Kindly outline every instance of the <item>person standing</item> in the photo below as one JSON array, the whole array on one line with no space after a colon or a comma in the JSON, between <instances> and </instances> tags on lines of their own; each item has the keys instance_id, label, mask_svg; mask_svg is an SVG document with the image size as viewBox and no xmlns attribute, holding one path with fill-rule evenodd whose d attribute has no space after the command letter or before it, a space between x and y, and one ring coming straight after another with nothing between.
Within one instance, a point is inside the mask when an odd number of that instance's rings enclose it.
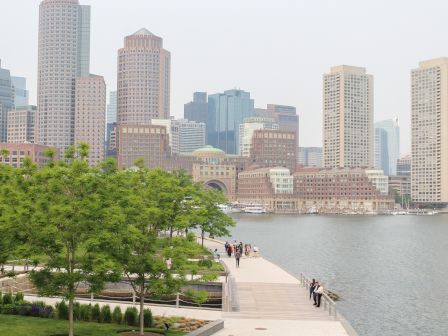
<instances>
[{"instance_id":1,"label":"person standing","mask_svg":"<svg viewBox=\"0 0 448 336\"><path fill-rule=\"evenodd\" d=\"M317 280L314 285L314 288L312 293L314 304L312 305L317 305L317 296L316 289L318 288L319 284L319 283Z\"/></svg>"},{"instance_id":2,"label":"person standing","mask_svg":"<svg viewBox=\"0 0 448 336\"><path fill-rule=\"evenodd\" d=\"M313 295L314 289L315 291L316 282L314 278L313 278L311 283L310 284L309 293L310 301Z\"/></svg>"},{"instance_id":3,"label":"person standing","mask_svg":"<svg viewBox=\"0 0 448 336\"><path fill-rule=\"evenodd\" d=\"M318 285L315 290L317 299L317 302L316 307L320 307L321 300L322 294L323 296L324 289L322 284L318 284Z\"/></svg>"},{"instance_id":4,"label":"person standing","mask_svg":"<svg viewBox=\"0 0 448 336\"><path fill-rule=\"evenodd\" d=\"M235 253L236 265L237 268L239 268L240 261L241 255L241 253L239 249L237 249Z\"/></svg>"}]
</instances>

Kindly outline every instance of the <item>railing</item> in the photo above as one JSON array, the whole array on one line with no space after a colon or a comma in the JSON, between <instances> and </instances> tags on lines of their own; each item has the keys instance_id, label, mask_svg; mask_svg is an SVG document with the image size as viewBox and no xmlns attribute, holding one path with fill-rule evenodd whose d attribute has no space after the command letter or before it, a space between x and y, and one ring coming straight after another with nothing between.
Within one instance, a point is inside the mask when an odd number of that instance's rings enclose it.
<instances>
[{"instance_id":1,"label":"railing","mask_svg":"<svg viewBox=\"0 0 448 336\"><path fill-rule=\"evenodd\" d=\"M334 318L338 318L338 312L337 314L336 304L333 299L331 299L327 292L324 289L324 292L322 296L323 302L322 302L324 310L328 310L328 312L330 316L334 316ZM310 285L312 281L302 273L301 272L299 279L302 286L303 287L305 287L308 291L309 293Z\"/></svg>"}]
</instances>

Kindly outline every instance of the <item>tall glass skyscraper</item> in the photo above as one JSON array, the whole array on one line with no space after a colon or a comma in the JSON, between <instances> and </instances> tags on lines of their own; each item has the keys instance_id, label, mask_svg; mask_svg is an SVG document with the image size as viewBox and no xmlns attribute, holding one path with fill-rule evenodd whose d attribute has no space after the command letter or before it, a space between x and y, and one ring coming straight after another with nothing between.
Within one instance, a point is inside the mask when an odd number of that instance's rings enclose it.
<instances>
[{"instance_id":1,"label":"tall glass skyscraper","mask_svg":"<svg viewBox=\"0 0 448 336\"><path fill-rule=\"evenodd\" d=\"M379 142L378 146L375 138L375 164L376 168L383 169L385 175L391 176L395 176L397 172L396 173L397 160L399 159L400 149L400 141L399 139L400 135L398 122L398 118L394 118L374 123L375 131L375 137L377 134L377 129L382 129L386 134L387 142L386 143L387 149L384 145L384 141ZM388 163L387 164L388 169L386 171L384 168L377 166L376 161L377 155L382 158L383 162L387 158Z\"/></svg>"},{"instance_id":2,"label":"tall glass skyscraper","mask_svg":"<svg viewBox=\"0 0 448 336\"><path fill-rule=\"evenodd\" d=\"M78 0L43 0L40 5L39 14L38 70L38 86L37 135L36 143L46 145L55 146L62 150L74 143L75 95L75 79L80 76L84 77L89 75L90 33L90 6L81 6Z\"/></svg>"},{"instance_id":3,"label":"tall glass skyscraper","mask_svg":"<svg viewBox=\"0 0 448 336\"><path fill-rule=\"evenodd\" d=\"M8 112L14 108L14 93L12 84L11 80L10 71L1 67L1 60L0 62L0 142L7 142L7 126Z\"/></svg>"},{"instance_id":4,"label":"tall glass skyscraper","mask_svg":"<svg viewBox=\"0 0 448 336\"><path fill-rule=\"evenodd\" d=\"M375 128L375 133L374 154L374 158L375 168L383 170L384 175L393 175L390 172L390 159L388 141L388 134L385 129L379 128Z\"/></svg>"},{"instance_id":5,"label":"tall glass skyscraper","mask_svg":"<svg viewBox=\"0 0 448 336\"><path fill-rule=\"evenodd\" d=\"M28 106L29 104L29 93L27 89L26 88L26 78L22 77L12 76L11 78L12 84L14 88L15 97L14 100L14 105L17 107L21 107Z\"/></svg>"},{"instance_id":6,"label":"tall glass skyscraper","mask_svg":"<svg viewBox=\"0 0 448 336\"><path fill-rule=\"evenodd\" d=\"M245 118L252 117L254 112L254 101L250 97L250 93L242 90L233 89L235 90L228 90L223 93L214 94L209 96L207 130L207 144L220 149L224 151L228 154L238 154L239 150L239 128Z\"/></svg>"}]
</instances>

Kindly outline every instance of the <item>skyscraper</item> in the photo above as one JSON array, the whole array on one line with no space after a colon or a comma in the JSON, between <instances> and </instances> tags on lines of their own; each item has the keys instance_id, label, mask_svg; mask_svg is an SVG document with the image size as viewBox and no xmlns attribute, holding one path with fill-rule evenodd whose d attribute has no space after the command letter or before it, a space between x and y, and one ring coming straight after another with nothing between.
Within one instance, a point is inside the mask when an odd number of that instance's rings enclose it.
<instances>
[{"instance_id":1,"label":"skyscraper","mask_svg":"<svg viewBox=\"0 0 448 336\"><path fill-rule=\"evenodd\" d=\"M109 92L109 102L107 106L107 115L106 120L107 124L114 123L118 122L117 121L117 91L113 91Z\"/></svg>"},{"instance_id":2,"label":"skyscraper","mask_svg":"<svg viewBox=\"0 0 448 336\"><path fill-rule=\"evenodd\" d=\"M381 129L386 132L387 140L387 153L388 167L388 171L384 170L384 174L390 176L396 175L396 165L399 158L400 148L400 135L398 121L398 118L390 119L374 123L375 133L377 129ZM376 147L376 138L375 141L375 158L377 155L384 157L385 147ZM380 168L376 164L375 162L375 168Z\"/></svg>"},{"instance_id":3,"label":"skyscraper","mask_svg":"<svg viewBox=\"0 0 448 336\"><path fill-rule=\"evenodd\" d=\"M188 120L206 124L208 120L208 111L207 92L195 92L193 96L193 101L188 103L184 105L184 118Z\"/></svg>"},{"instance_id":4,"label":"skyscraper","mask_svg":"<svg viewBox=\"0 0 448 336\"><path fill-rule=\"evenodd\" d=\"M16 107L21 107L28 106L29 104L29 92L26 88L26 78L22 77L12 76L11 79L15 94L14 103Z\"/></svg>"},{"instance_id":5,"label":"skyscraper","mask_svg":"<svg viewBox=\"0 0 448 336\"><path fill-rule=\"evenodd\" d=\"M170 52L163 48L163 39L143 28L132 35L125 37L124 42L124 47L118 50L118 71L117 94L117 125L134 124L150 125L151 119L167 119L170 115Z\"/></svg>"},{"instance_id":6,"label":"skyscraper","mask_svg":"<svg viewBox=\"0 0 448 336\"><path fill-rule=\"evenodd\" d=\"M411 106L412 124L412 167L411 172L412 198L414 202L430 204L448 202L448 58L439 58L431 60L420 62L419 67L411 71L411 88L412 102Z\"/></svg>"},{"instance_id":7,"label":"skyscraper","mask_svg":"<svg viewBox=\"0 0 448 336\"><path fill-rule=\"evenodd\" d=\"M376 169L381 169L386 176L388 176L390 171L390 160L388 140L388 135L387 131L382 128L375 128L375 132L374 155L374 165Z\"/></svg>"},{"instance_id":8,"label":"skyscraper","mask_svg":"<svg viewBox=\"0 0 448 336\"><path fill-rule=\"evenodd\" d=\"M247 157L251 157L250 156L252 145L252 141L253 135L256 130L267 129L272 129L277 130L279 129L279 125L275 123L273 118L252 117L244 119L244 122L240 125L239 136L240 137L239 144L239 155Z\"/></svg>"},{"instance_id":9,"label":"skyscraper","mask_svg":"<svg viewBox=\"0 0 448 336\"><path fill-rule=\"evenodd\" d=\"M11 80L10 71L1 67L1 60L0 62L0 142L7 142L7 132L8 112L14 108L14 93L12 84Z\"/></svg>"},{"instance_id":10,"label":"skyscraper","mask_svg":"<svg viewBox=\"0 0 448 336\"><path fill-rule=\"evenodd\" d=\"M323 79L323 151L324 167L330 168L335 167L373 167L373 147L374 143L373 124L373 76L366 73L366 68L342 65L340 66L332 67L330 73L324 74Z\"/></svg>"},{"instance_id":11,"label":"skyscraper","mask_svg":"<svg viewBox=\"0 0 448 336\"><path fill-rule=\"evenodd\" d=\"M35 118L37 107L35 106L20 106L8 112L7 137L7 143L35 143Z\"/></svg>"},{"instance_id":12,"label":"skyscraper","mask_svg":"<svg viewBox=\"0 0 448 336\"><path fill-rule=\"evenodd\" d=\"M90 35L90 6L79 5L79 0L42 0L39 10L38 74L37 115L36 142L45 145L55 146L62 150L74 143L75 95L75 79L80 76L89 76Z\"/></svg>"},{"instance_id":13,"label":"skyscraper","mask_svg":"<svg viewBox=\"0 0 448 336\"><path fill-rule=\"evenodd\" d=\"M207 144L211 145L224 151L228 154L237 154L239 150L239 128L245 118L253 116L254 102L250 97L250 93L242 90L233 89L235 90L228 90L223 93L214 94L209 96L207 131Z\"/></svg>"},{"instance_id":14,"label":"skyscraper","mask_svg":"<svg viewBox=\"0 0 448 336\"><path fill-rule=\"evenodd\" d=\"M117 91L111 91L109 94L109 102L107 106L106 127L105 155L106 157L110 157L117 158L116 136L117 126Z\"/></svg>"},{"instance_id":15,"label":"skyscraper","mask_svg":"<svg viewBox=\"0 0 448 336\"><path fill-rule=\"evenodd\" d=\"M105 125L106 103L106 85L103 77L95 75L88 75L90 76L79 77L76 79L75 92L75 144L85 141L89 146L89 155L87 159L90 165L93 166L104 160L105 142Z\"/></svg>"}]
</instances>

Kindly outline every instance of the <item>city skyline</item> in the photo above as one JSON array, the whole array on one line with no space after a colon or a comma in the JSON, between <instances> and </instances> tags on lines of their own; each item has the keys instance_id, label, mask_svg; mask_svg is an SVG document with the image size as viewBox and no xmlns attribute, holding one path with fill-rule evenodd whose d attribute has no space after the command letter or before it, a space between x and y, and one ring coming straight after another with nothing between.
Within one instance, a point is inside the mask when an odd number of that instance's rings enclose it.
<instances>
[{"instance_id":1,"label":"city skyline","mask_svg":"<svg viewBox=\"0 0 448 336\"><path fill-rule=\"evenodd\" d=\"M338 6L327 1L306 5L289 1L280 1L272 7L268 1L248 1L241 5L239 13L222 12L210 15L215 5L202 1L187 4L179 1L170 4L133 0L125 6L120 2L83 0L81 5L92 5L91 65L93 73L98 73L105 76L108 90L114 90L116 79L116 51L121 45L123 36L144 27L164 38L167 49L173 53L172 116L181 117L183 104L191 100L191 94L195 91L221 92L232 87L239 87L252 93L258 108L272 102L296 106L302 125L313 124L316 128L302 127L299 143L304 146L321 146L321 137L314 136L321 124L321 77L328 67L338 64L351 64L368 68L375 77L375 121L399 116L402 129L402 154L410 152L410 111L409 72L419 61L443 56L448 53L448 48L434 41L440 40L443 29L443 10L430 17L420 17L420 7L414 4L406 4L406 15L402 16L402 5L389 3L385 12L386 1L381 1L358 4L353 1L343 1L353 9L350 13L341 12L344 6ZM40 1L17 0L8 5L11 15L6 18L5 24L18 33L12 35L5 31L0 33L3 41L2 60L5 68L10 69L12 74L27 77L31 104L36 104L37 44L37 19L35 15ZM344 43L330 41L324 37L330 25L335 34L343 34ZM284 58L279 66L269 66L280 47ZM246 28L243 24L249 15L259 19L252 28ZM368 26L371 20L378 20L380 15L383 24L374 31ZM19 45L28 45L29 53L17 53ZM230 45L236 45L241 52L235 54L228 51ZM178 23L185 27L181 35L176 27ZM343 19L335 28L333 24L338 16ZM412 27L417 17L422 24ZM259 72L263 69L263 81L259 81ZM115 26L111 23L120 18L120 25ZM355 29L351 28L353 24L364 23ZM384 55L375 50L389 50ZM210 70L216 70L218 66L222 68L216 74ZM20 22L13 18L21 14ZM208 38L213 35L217 35L214 41ZM266 24L265 17L273 18ZM207 24L207 32L201 28ZM434 30L434 24L442 29ZM252 42L246 46L248 38ZM181 24L186 19L188 24ZM199 20L191 20L192 16Z\"/></svg>"}]
</instances>

